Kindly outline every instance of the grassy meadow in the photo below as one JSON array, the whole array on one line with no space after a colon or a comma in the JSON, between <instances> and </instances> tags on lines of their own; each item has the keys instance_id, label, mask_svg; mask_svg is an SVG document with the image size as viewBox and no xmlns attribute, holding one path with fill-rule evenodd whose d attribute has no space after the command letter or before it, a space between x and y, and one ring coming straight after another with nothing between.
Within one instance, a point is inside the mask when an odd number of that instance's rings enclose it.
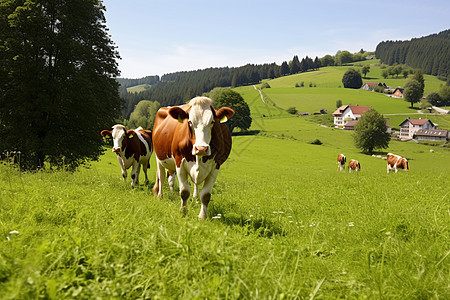
<instances>
[{"instance_id":1,"label":"grassy meadow","mask_svg":"<svg viewBox=\"0 0 450 300\"><path fill-rule=\"evenodd\" d=\"M386 160L364 154L354 147L351 132L320 125L328 116L290 116L283 108L294 106L301 111L316 111L324 107L331 113L337 100L373 106L385 114L399 114L391 118L406 118L409 103L368 92L349 91L337 87L298 88L283 86L280 78L280 86L262 90L269 98L265 105L254 87L241 87L237 89L249 103L253 119L251 130L255 135L233 136L233 152L223 166L213 190L208 220L197 220L200 206L195 200L190 201L187 217L181 217L178 192L170 192L166 183L164 199L154 199L151 190L155 175L155 157L151 159L150 186L141 185L131 190L130 179L123 181L115 155L108 148L100 160L73 173L61 171L23 172L6 163L0 164L0 299L7 299L94 299L365 299L449 299L450 246L450 150L436 145L391 141L389 148L376 154L397 153L409 159L410 171L386 174ZM337 172L336 159L338 152L361 162L361 173ZM441 125L450 124L448 116L423 115ZM323 145L310 144L318 138Z\"/></svg>"}]
</instances>

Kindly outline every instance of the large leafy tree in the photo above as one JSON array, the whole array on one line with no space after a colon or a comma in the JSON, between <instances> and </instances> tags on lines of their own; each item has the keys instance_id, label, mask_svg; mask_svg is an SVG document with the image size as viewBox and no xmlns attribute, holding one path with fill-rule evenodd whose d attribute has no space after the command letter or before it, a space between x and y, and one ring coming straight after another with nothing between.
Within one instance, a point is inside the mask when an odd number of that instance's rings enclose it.
<instances>
[{"instance_id":1,"label":"large leafy tree","mask_svg":"<svg viewBox=\"0 0 450 300\"><path fill-rule=\"evenodd\" d=\"M411 103L411 108L413 108L414 103L416 103L420 101L423 95L423 89L421 83L419 82L415 79L410 79L405 85L404 87L404 91L403 96L404 100Z\"/></svg>"},{"instance_id":2,"label":"large leafy tree","mask_svg":"<svg viewBox=\"0 0 450 300\"><path fill-rule=\"evenodd\" d=\"M225 106L232 108L235 112L235 115L229 120L225 123L232 132L234 128L238 127L242 130L249 130L252 120L250 114L250 110L248 105L240 94L230 89L219 88L213 90L209 93L209 97L213 100L213 105L215 109L218 109Z\"/></svg>"},{"instance_id":3,"label":"large leafy tree","mask_svg":"<svg viewBox=\"0 0 450 300\"><path fill-rule=\"evenodd\" d=\"M160 105L157 101L141 100L136 106L134 110L131 114L128 124L129 129L134 129L140 126L145 129L152 130L156 114L160 107Z\"/></svg>"},{"instance_id":4,"label":"large leafy tree","mask_svg":"<svg viewBox=\"0 0 450 300\"><path fill-rule=\"evenodd\" d=\"M362 116L360 120L356 123L354 133L354 139L356 147L363 150L363 152L372 153L374 149L387 148L390 140L390 136L387 132L387 126L383 117L379 112L372 108L365 112Z\"/></svg>"},{"instance_id":5,"label":"large leafy tree","mask_svg":"<svg viewBox=\"0 0 450 300\"><path fill-rule=\"evenodd\" d=\"M106 28L104 13L105 8L100 0L1 0L0 6L0 152L11 151L21 151L20 164L27 169L34 169L45 166L74 168L91 159L97 159L102 152L102 139L98 131L110 127L120 113L121 102L118 93L118 85L115 79L119 74L117 60L119 56Z\"/></svg>"},{"instance_id":6,"label":"large leafy tree","mask_svg":"<svg viewBox=\"0 0 450 300\"><path fill-rule=\"evenodd\" d=\"M359 72L352 68L350 69L348 69L344 74L342 80L342 82L345 88L350 88L357 89L361 88L362 84L362 80L361 75Z\"/></svg>"}]
</instances>

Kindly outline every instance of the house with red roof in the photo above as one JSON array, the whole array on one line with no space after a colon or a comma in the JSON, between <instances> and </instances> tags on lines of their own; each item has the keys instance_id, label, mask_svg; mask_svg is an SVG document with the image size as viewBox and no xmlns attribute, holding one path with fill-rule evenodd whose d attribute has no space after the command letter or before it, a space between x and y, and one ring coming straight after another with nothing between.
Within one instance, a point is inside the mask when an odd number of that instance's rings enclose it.
<instances>
[{"instance_id":1,"label":"house with red roof","mask_svg":"<svg viewBox=\"0 0 450 300\"><path fill-rule=\"evenodd\" d=\"M415 119L410 119L409 117L399 125L400 127L400 133L399 137L402 139L412 139L418 130L430 130L437 129L437 125L433 124L429 119L421 119L423 118Z\"/></svg>"},{"instance_id":2,"label":"house with red roof","mask_svg":"<svg viewBox=\"0 0 450 300\"><path fill-rule=\"evenodd\" d=\"M377 82L366 82L361 88L361 89L369 91L372 91L376 86L384 88L382 89L386 89L388 88L385 83Z\"/></svg>"},{"instance_id":3,"label":"house with red roof","mask_svg":"<svg viewBox=\"0 0 450 300\"><path fill-rule=\"evenodd\" d=\"M335 127L340 128L344 128L345 125L349 122L353 120L359 120L364 113L368 110L372 108L371 106L348 105L343 105L337 109L333 112L334 120Z\"/></svg>"}]
</instances>

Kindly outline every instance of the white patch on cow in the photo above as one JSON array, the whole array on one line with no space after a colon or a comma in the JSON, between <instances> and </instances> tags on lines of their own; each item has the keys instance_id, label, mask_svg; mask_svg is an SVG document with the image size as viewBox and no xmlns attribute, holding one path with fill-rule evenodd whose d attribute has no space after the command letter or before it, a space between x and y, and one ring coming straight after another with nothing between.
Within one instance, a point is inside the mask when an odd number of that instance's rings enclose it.
<instances>
[{"instance_id":1,"label":"white patch on cow","mask_svg":"<svg viewBox=\"0 0 450 300\"><path fill-rule=\"evenodd\" d=\"M190 100L191 109L189 113L189 125L193 131L195 136L195 142L193 146L192 154L197 156L198 149L206 149L203 147L207 147L206 152L202 155L211 155L211 150L209 144L211 140L211 131L214 121L214 116L211 107L212 100L208 98L204 97L198 97Z\"/></svg>"},{"instance_id":2,"label":"white patch on cow","mask_svg":"<svg viewBox=\"0 0 450 300\"><path fill-rule=\"evenodd\" d=\"M134 130L134 131L139 139L144 145L145 146L147 155L145 157L149 159L151 157L148 155L150 152L150 148L147 142L144 138L139 132L139 130L143 130L143 128L142 127L138 127L138 128Z\"/></svg>"},{"instance_id":3,"label":"white patch on cow","mask_svg":"<svg viewBox=\"0 0 450 300\"><path fill-rule=\"evenodd\" d=\"M195 162L189 162L184 158L182 161L180 168L190 176L194 184L198 184L202 183L211 172L216 168L216 164L214 160L215 159L210 159L205 163L202 162L201 157L198 164Z\"/></svg>"},{"instance_id":4,"label":"white patch on cow","mask_svg":"<svg viewBox=\"0 0 450 300\"><path fill-rule=\"evenodd\" d=\"M112 127L113 129L112 133L113 143L113 152L117 152L116 151L121 149L122 147L122 142L126 132L125 133L125 128L123 125L117 124Z\"/></svg>"}]
</instances>

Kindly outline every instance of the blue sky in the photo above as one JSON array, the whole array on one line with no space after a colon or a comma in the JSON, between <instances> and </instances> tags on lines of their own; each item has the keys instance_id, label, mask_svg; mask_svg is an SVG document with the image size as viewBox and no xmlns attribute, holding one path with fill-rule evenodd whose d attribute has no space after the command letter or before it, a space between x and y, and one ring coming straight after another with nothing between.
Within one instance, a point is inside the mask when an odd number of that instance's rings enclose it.
<instances>
[{"instance_id":1,"label":"blue sky","mask_svg":"<svg viewBox=\"0 0 450 300\"><path fill-rule=\"evenodd\" d=\"M151 75L163 75L168 73L201 69L212 67L236 67L250 63L257 64L288 61L296 54L299 58L332 55L339 50L358 51L362 48L373 52L379 42L387 40L406 40L439 32L450 28L450 1L446 0L375 1L335 0L298 1L290 0L228 0L220 1L208 0L103 0L106 10L107 26L122 58L119 62L121 77L136 78Z\"/></svg>"}]
</instances>

